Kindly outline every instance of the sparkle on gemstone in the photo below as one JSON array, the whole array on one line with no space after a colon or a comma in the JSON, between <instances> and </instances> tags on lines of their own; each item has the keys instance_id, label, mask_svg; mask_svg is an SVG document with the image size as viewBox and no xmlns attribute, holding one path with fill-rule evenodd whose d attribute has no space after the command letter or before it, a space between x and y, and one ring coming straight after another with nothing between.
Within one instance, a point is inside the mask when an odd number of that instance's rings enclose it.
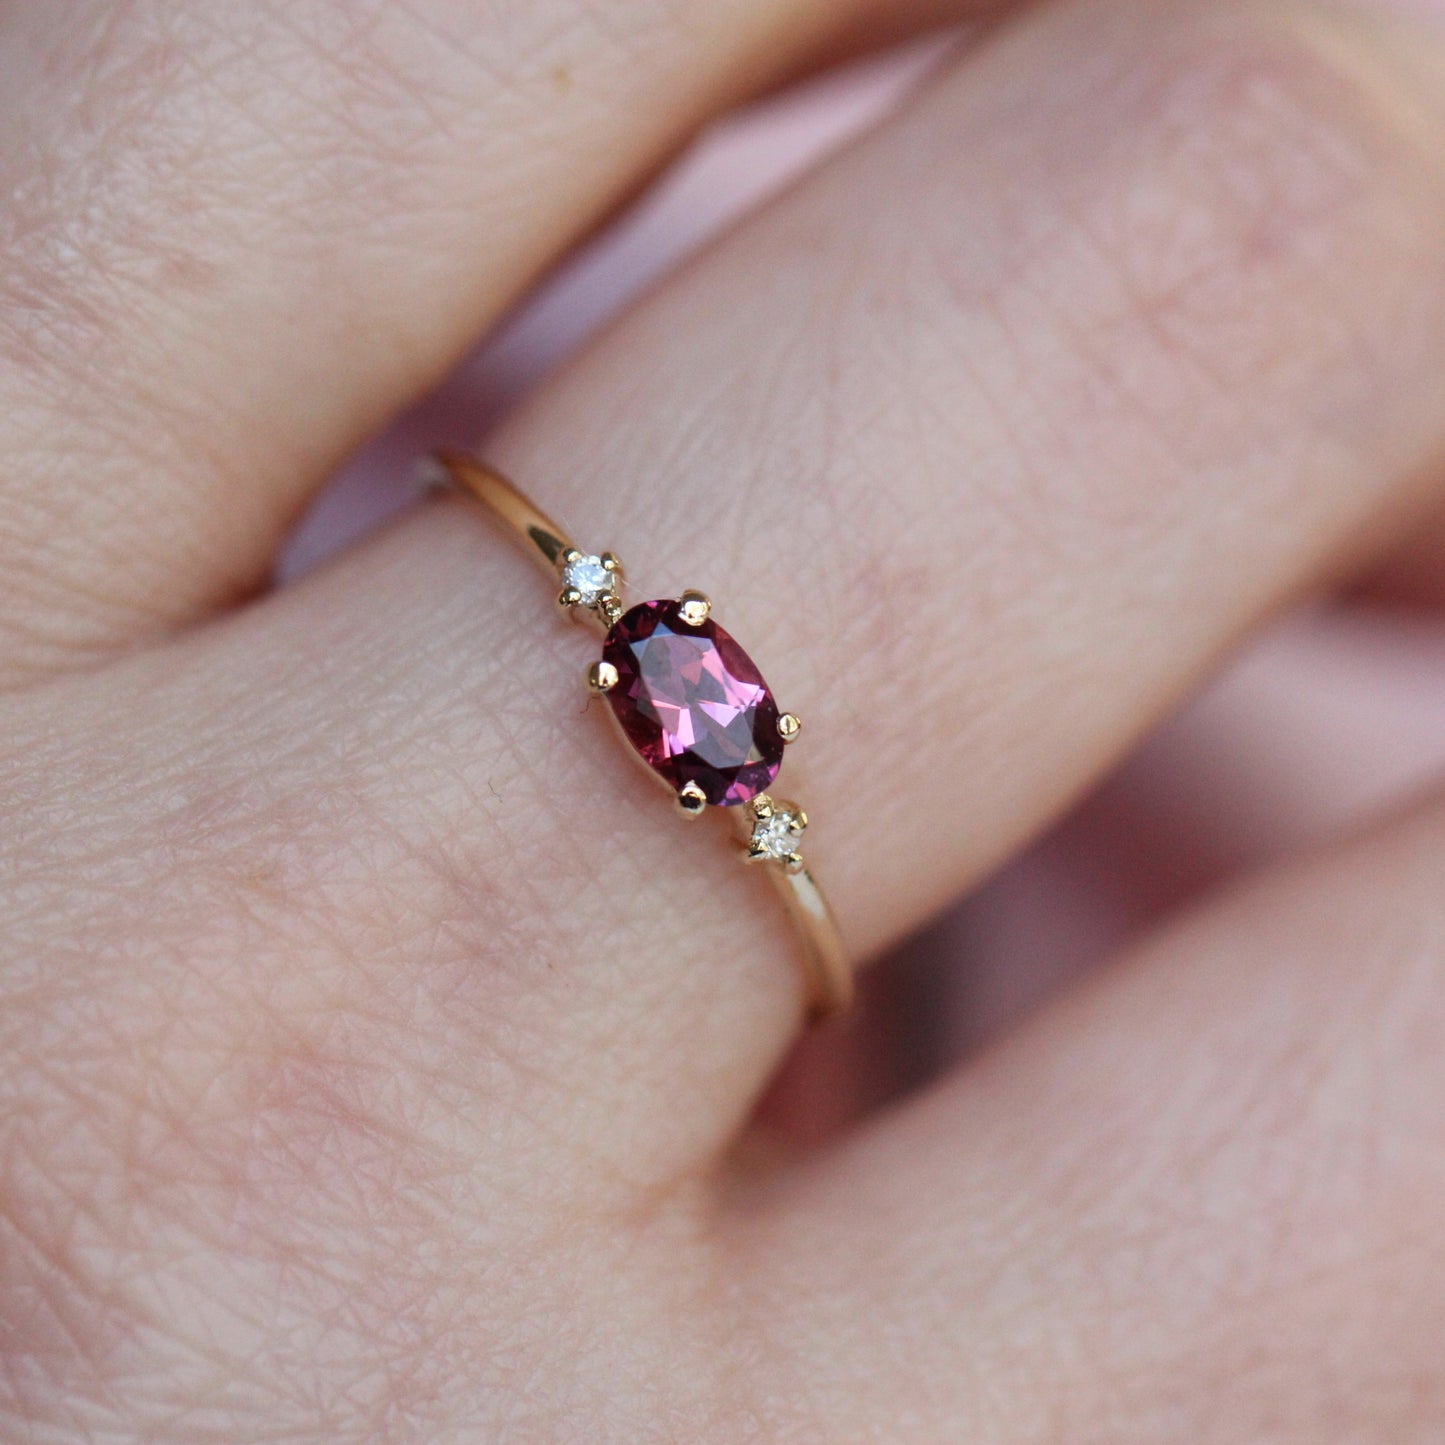
<instances>
[{"instance_id":1,"label":"sparkle on gemstone","mask_svg":"<svg viewBox=\"0 0 1445 1445\"><path fill-rule=\"evenodd\" d=\"M710 619L695 625L684 621L677 600L648 601L629 610L609 630L602 657L616 668L619 681L606 695L627 737L642 757L675 791L692 781L701 788L709 804L731 806L748 802L770 786L781 764L783 745L777 729L778 711L773 695L752 661L727 632Z\"/></svg>"},{"instance_id":2,"label":"sparkle on gemstone","mask_svg":"<svg viewBox=\"0 0 1445 1445\"><path fill-rule=\"evenodd\" d=\"M561 576L563 587L573 589L578 593L583 606L594 606L604 597L615 594L617 585L616 575L606 567L601 557L593 555L582 555L565 564Z\"/></svg>"},{"instance_id":3,"label":"sparkle on gemstone","mask_svg":"<svg viewBox=\"0 0 1445 1445\"><path fill-rule=\"evenodd\" d=\"M751 841L754 848L779 861L787 861L798 851L802 830L796 813L787 807L778 807L768 816L755 818L752 830Z\"/></svg>"}]
</instances>

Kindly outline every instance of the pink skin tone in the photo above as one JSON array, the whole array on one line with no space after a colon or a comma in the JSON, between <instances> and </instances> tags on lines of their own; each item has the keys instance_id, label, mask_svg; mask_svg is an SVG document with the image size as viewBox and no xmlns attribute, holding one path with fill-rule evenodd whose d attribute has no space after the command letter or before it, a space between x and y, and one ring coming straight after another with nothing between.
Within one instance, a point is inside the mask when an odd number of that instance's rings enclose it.
<instances>
[{"instance_id":1,"label":"pink skin tone","mask_svg":"<svg viewBox=\"0 0 1445 1445\"><path fill-rule=\"evenodd\" d=\"M874 990L901 992L918 1019L887 1011L886 1039L840 1030L804 1041L803 1058L785 1073L769 1100L769 1118L798 1137L817 1141L920 1077L919 1052L927 1053L926 1073L967 1053L1166 915L1234 876L1322 842L1411 798L1445 770L1445 637L1428 613L1375 608L1367 605L1314 609L1257 639L1069 816L994 879L879 968ZM537 291L499 334L485 342L432 397L417 406L348 466L291 538L283 572L301 572L407 504L409 492L395 483L410 459L438 440L466 444L656 277L891 108L937 60L937 46L927 42L799 88L719 124L643 199ZM1423 574L1439 553L1433 534L1404 549L1389 586ZM1427 18L1445 16L1440 0L1420 0L1408 9Z\"/></svg>"},{"instance_id":2,"label":"pink skin tone","mask_svg":"<svg viewBox=\"0 0 1445 1445\"><path fill-rule=\"evenodd\" d=\"M967 0L285 0L0 4L0 1010L0 1440L18 1445L473 1445L479 1441L808 1445L1435 1445L1444 1436L1445 746L1439 523L1445 491L1445 18L1434 5L1263 0L1052 0L982 16ZM486 451L590 547L619 550L641 598L701 588L805 730L781 782L813 815L806 844L864 977L864 1007L844 1025L805 1035L790 951L757 877L726 858L726 829L685 825L621 751L583 683L596 639L564 625L532 565L459 498L417 499L416 454L485 434ZM915 47L869 68L827 71L901 40Z\"/></svg>"}]
</instances>

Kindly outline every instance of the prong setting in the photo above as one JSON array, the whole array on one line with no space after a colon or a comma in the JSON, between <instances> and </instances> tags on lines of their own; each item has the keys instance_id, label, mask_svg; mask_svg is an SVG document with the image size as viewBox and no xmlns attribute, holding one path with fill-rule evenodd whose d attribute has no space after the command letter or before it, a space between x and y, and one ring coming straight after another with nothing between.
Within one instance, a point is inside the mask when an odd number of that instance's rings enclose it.
<instances>
[{"instance_id":1,"label":"prong setting","mask_svg":"<svg viewBox=\"0 0 1445 1445\"><path fill-rule=\"evenodd\" d=\"M689 590L683 592L679 600L679 616L688 626L698 627L707 621L711 611L712 603L706 595L697 591Z\"/></svg>"},{"instance_id":2,"label":"prong setting","mask_svg":"<svg viewBox=\"0 0 1445 1445\"><path fill-rule=\"evenodd\" d=\"M805 866L799 849L802 835L807 826L807 815L795 803L779 801L764 793L753 799L749 807L751 825L744 856L747 862L769 862L778 864L794 874Z\"/></svg>"},{"instance_id":3,"label":"prong setting","mask_svg":"<svg viewBox=\"0 0 1445 1445\"><path fill-rule=\"evenodd\" d=\"M604 660L599 660L592 663L587 672L587 686L594 695L605 695L617 685L619 678L617 670L611 663Z\"/></svg>"},{"instance_id":4,"label":"prong setting","mask_svg":"<svg viewBox=\"0 0 1445 1445\"><path fill-rule=\"evenodd\" d=\"M622 576L621 562L610 552L600 556L584 553L575 548L569 548L559 555L559 575L562 587L558 602L576 618L584 609L611 624L622 612L618 591Z\"/></svg>"},{"instance_id":5,"label":"prong setting","mask_svg":"<svg viewBox=\"0 0 1445 1445\"><path fill-rule=\"evenodd\" d=\"M802 727L802 721L795 713L785 712L778 717L777 729L780 736L785 744L790 744L795 741L800 734Z\"/></svg>"},{"instance_id":6,"label":"prong setting","mask_svg":"<svg viewBox=\"0 0 1445 1445\"><path fill-rule=\"evenodd\" d=\"M677 792L677 806L684 815L691 818L699 817L707 806L707 797L701 786L695 782L687 782Z\"/></svg>"},{"instance_id":7,"label":"prong setting","mask_svg":"<svg viewBox=\"0 0 1445 1445\"><path fill-rule=\"evenodd\" d=\"M709 616L709 603L701 594L687 594L688 617L677 598L620 603L622 568L613 554L586 554L509 480L480 458L444 451L436 460L450 482L471 495L547 565L561 604L575 621L605 622L607 638L599 661L611 663L618 677L607 693L608 709L640 759L689 815L716 810L730 818L748 856L773 863L765 879L777 888L802 945L802 981L811 1016L820 1017L846 1009L853 995L851 969L828 904L797 847L807 821L800 808L768 796L794 729L747 652ZM577 575L583 563L596 565L594 591ZM600 686L609 680L600 669L588 677Z\"/></svg>"}]
</instances>

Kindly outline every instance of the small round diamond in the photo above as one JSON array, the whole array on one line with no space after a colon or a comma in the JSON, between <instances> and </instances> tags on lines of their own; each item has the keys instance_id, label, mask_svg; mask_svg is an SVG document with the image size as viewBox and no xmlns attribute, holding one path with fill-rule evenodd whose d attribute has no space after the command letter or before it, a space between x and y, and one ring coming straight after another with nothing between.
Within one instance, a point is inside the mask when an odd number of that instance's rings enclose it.
<instances>
[{"instance_id":1,"label":"small round diamond","mask_svg":"<svg viewBox=\"0 0 1445 1445\"><path fill-rule=\"evenodd\" d=\"M752 849L758 855L785 862L798 852L803 826L799 814L788 805L780 805L768 814L754 818L751 839Z\"/></svg>"},{"instance_id":2,"label":"small round diamond","mask_svg":"<svg viewBox=\"0 0 1445 1445\"><path fill-rule=\"evenodd\" d=\"M565 564L561 576L563 587L574 591L578 594L580 606L593 607L604 598L616 594L617 580L614 572L605 565L601 557L593 555L582 555Z\"/></svg>"}]
</instances>

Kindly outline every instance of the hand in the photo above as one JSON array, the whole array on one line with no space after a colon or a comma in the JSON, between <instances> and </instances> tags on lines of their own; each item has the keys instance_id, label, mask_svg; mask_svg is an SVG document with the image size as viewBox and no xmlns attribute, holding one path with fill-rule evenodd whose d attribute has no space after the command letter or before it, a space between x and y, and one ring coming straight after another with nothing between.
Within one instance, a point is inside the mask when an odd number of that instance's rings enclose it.
<instances>
[{"instance_id":1,"label":"hand","mask_svg":"<svg viewBox=\"0 0 1445 1445\"><path fill-rule=\"evenodd\" d=\"M894 0L608 0L11 4L3 25L0 479L0 1438L39 1442L1229 1442L1437 1441L1445 1428L1439 1203L1445 1157L1445 812L1438 801L1191 911L907 1106L804 1156L749 1148L746 1120L800 1025L795 974L769 900L705 828L683 831L580 707L584 643L560 630L528 565L461 501L429 504L301 584L251 601L293 516L340 457L449 369L466 345L713 113L792 74L966 9ZM488 450L580 536L617 547L658 592L703 585L809 729L789 772L818 819L809 847L860 961L901 937L1033 836L1239 637L1287 601L1360 573L1436 502L1445 425L1445 40L1424 21L1350 6L1050 0L971 39L911 105L656 291L510 421Z\"/></svg>"}]
</instances>

